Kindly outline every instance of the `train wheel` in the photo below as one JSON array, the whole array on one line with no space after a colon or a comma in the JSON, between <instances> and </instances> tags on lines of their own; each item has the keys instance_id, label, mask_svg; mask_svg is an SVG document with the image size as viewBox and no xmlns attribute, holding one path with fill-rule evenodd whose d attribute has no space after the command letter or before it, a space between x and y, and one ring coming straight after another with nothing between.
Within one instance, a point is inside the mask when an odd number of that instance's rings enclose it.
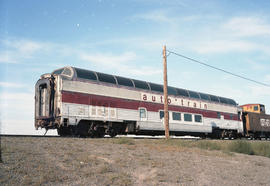
<instances>
[{"instance_id":1,"label":"train wheel","mask_svg":"<svg viewBox=\"0 0 270 186\"><path fill-rule=\"evenodd\" d=\"M70 126L71 136L74 137L79 137L77 126Z\"/></svg>"},{"instance_id":2,"label":"train wheel","mask_svg":"<svg viewBox=\"0 0 270 186\"><path fill-rule=\"evenodd\" d=\"M200 138L202 139L206 139L206 135L201 135Z\"/></svg>"},{"instance_id":3,"label":"train wheel","mask_svg":"<svg viewBox=\"0 0 270 186\"><path fill-rule=\"evenodd\" d=\"M96 132L96 136L99 138L103 138L105 135L105 129L102 127L98 127Z\"/></svg>"},{"instance_id":4,"label":"train wheel","mask_svg":"<svg viewBox=\"0 0 270 186\"><path fill-rule=\"evenodd\" d=\"M224 130L222 130L221 134L220 139L224 139L226 136L226 131Z\"/></svg>"},{"instance_id":5,"label":"train wheel","mask_svg":"<svg viewBox=\"0 0 270 186\"><path fill-rule=\"evenodd\" d=\"M236 139L237 136L235 132L233 131L229 131L228 136L230 140L235 139Z\"/></svg>"},{"instance_id":6,"label":"train wheel","mask_svg":"<svg viewBox=\"0 0 270 186\"><path fill-rule=\"evenodd\" d=\"M85 137L89 136L88 132L90 128L90 125L88 121L80 121L80 122L77 126L78 135L81 137Z\"/></svg>"},{"instance_id":7,"label":"train wheel","mask_svg":"<svg viewBox=\"0 0 270 186\"><path fill-rule=\"evenodd\" d=\"M57 132L59 136L63 136L63 137L67 136L71 136L71 133L70 128L66 127L61 127L57 129Z\"/></svg>"},{"instance_id":8,"label":"train wheel","mask_svg":"<svg viewBox=\"0 0 270 186\"><path fill-rule=\"evenodd\" d=\"M112 129L109 129L108 134L109 134L111 138L115 137L117 134L114 129L110 128Z\"/></svg>"}]
</instances>

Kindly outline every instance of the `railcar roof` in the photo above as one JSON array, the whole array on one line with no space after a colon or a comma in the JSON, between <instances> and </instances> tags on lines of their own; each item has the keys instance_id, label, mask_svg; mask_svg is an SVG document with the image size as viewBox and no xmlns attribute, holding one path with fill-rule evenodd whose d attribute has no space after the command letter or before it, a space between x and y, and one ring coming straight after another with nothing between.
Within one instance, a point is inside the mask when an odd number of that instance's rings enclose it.
<instances>
[{"instance_id":1,"label":"railcar roof","mask_svg":"<svg viewBox=\"0 0 270 186\"><path fill-rule=\"evenodd\" d=\"M63 67L65 68L57 69L51 73L56 74L67 75L67 71L69 71L65 69L71 69L75 72L74 73L70 73L74 76L71 78L77 78L89 80L93 81L97 81L107 83L139 89L156 92L163 93L163 85L153 83L134 79L123 77L108 74L82 69L75 67ZM231 105L237 105L235 101L233 99L221 97L204 93L179 88L168 86L168 94L170 95L181 96L205 101L209 101L226 104Z\"/></svg>"},{"instance_id":2,"label":"railcar roof","mask_svg":"<svg viewBox=\"0 0 270 186\"><path fill-rule=\"evenodd\" d=\"M257 103L251 103L253 104L248 104L240 105L240 107L249 106L257 106L255 105L265 106L263 104Z\"/></svg>"}]
</instances>

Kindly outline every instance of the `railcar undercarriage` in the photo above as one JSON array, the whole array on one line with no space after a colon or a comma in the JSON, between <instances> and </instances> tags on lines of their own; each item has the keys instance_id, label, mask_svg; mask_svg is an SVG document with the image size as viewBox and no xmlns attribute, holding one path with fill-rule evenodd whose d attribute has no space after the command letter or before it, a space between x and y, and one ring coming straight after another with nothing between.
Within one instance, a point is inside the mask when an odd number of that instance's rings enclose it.
<instances>
[{"instance_id":1,"label":"railcar undercarriage","mask_svg":"<svg viewBox=\"0 0 270 186\"><path fill-rule=\"evenodd\" d=\"M78 125L73 125L65 126L63 125L57 128L57 131L60 136L84 137L101 138L107 135L114 137L119 134L123 134L123 135L128 133L130 134L135 132L136 124L137 123L132 121L120 123L118 122L107 122L97 121L81 120Z\"/></svg>"},{"instance_id":2,"label":"railcar undercarriage","mask_svg":"<svg viewBox=\"0 0 270 186\"><path fill-rule=\"evenodd\" d=\"M223 129L215 127L214 129L213 127L213 131L211 135L211 138L218 139L224 139L226 138L231 139L235 139L241 136L237 133L237 130L227 129Z\"/></svg>"},{"instance_id":3,"label":"railcar undercarriage","mask_svg":"<svg viewBox=\"0 0 270 186\"><path fill-rule=\"evenodd\" d=\"M163 135L165 131L147 130L140 130L136 125L136 121L130 121L121 123L119 122L109 122L97 121L81 120L78 125L63 125L56 127L57 129L58 135L65 137L83 137L98 138L102 138L106 135L109 135L110 137L114 137L117 135L135 134L138 135L153 135L151 136L159 135ZM243 136L237 133L237 130L222 129L215 127L212 133L202 133L198 132L196 133L192 132L170 131L170 135L181 136L189 135L199 137L203 139L207 138L216 139L236 139Z\"/></svg>"}]
</instances>

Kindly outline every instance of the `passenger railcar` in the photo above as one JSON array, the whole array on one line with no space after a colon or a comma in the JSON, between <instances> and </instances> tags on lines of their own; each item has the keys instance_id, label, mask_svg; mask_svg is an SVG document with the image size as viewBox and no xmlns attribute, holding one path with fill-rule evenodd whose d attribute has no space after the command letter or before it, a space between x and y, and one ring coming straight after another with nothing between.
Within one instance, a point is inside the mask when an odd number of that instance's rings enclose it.
<instances>
[{"instance_id":1,"label":"passenger railcar","mask_svg":"<svg viewBox=\"0 0 270 186\"><path fill-rule=\"evenodd\" d=\"M35 125L36 129L40 128L51 129L57 129L59 135L63 136L68 135L75 135L97 137L103 137L106 133L113 137L118 134L146 134L151 135L164 134L164 129L163 118L164 114L163 107L163 86L154 83L122 77L73 67L66 67L56 70L49 74L44 74L37 82L35 88ZM176 135L181 135L208 136L217 138L232 137L236 138L238 134L243 133L243 126L240 118L241 108L231 99L168 86L168 92L170 133Z\"/></svg>"}]
</instances>

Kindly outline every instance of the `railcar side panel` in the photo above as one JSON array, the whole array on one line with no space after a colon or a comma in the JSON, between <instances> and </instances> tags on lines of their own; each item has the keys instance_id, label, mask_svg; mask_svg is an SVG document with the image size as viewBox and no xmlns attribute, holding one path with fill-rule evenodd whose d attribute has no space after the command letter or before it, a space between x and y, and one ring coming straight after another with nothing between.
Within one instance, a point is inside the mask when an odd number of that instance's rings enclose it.
<instances>
[{"instance_id":1,"label":"railcar side panel","mask_svg":"<svg viewBox=\"0 0 270 186\"><path fill-rule=\"evenodd\" d=\"M170 122L170 123L169 127L171 132L186 132L203 133L211 133L212 131L212 127L203 125L200 126L192 124L176 123ZM140 121L136 123L139 125L140 130L147 130L151 131L153 130L164 131L164 123L162 122L155 122L151 121L145 122Z\"/></svg>"},{"instance_id":2,"label":"railcar side panel","mask_svg":"<svg viewBox=\"0 0 270 186\"><path fill-rule=\"evenodd\" d=\"M147 102L159 104L163 104L163 95L155 93L150 94L148 93L144 93L144 90L131 90L128 88L119 87L115 87L111 85L107 85L95 83L88 82L76 81L63 80L63 87L62 91L73 92L85 94L104 96L108 96L112 98L118 98L127 100L131 100ZM169 96L171 101L170 106L179 106L191 108L202 109L213 111L228 113L234 114L237 113L237 107L228 105L212 103L213 102L200 102L190 98L181 98L173 96ZM208 104L205 109L204 104ZM145 99L144 94L146 97Z\"/></svg>"},{"instance_id":3,"label":"railcar side panel","mask_svg":"<svg viewBox=\"0 0 270 186\"><path fill-rule=\"evenodd\" d=\"M163 109L162 102L162 95L145 93L142 91L130 90L127 88L108 86L101 84L87 82L63 80L62 98L63 104L63 112L65 116L78 117L77 121L78 123L81 119L111 121L125 121L123 120L137 121L137 125L140 130L164 130L163 122L160 118L159 111ZM195 101L191 99L170 96L171 102L169 107L170 111L170 118L172 118L171 113L173 111L184 113L202 114L204 121L201 123L177 122L170 119L170 131L178 131L211 133L213 127L241 131L237 115L237 108L233 106L204 102ZM143 121L139 116L139 108L145 108L146 112L146 117ZM110 117L109 112L110 114L112 108L116 109L117 117ZM80 104L85 105L89 106L80 106ZM198 107L203 107L203 109L196 108ZM220 118L218 118L218 114L220 114ZM204 105L208 105L205 108ZM185 105L186 107L180 106Z\"/></svg>"},{"instance_id":4,"label":"railcar side panel","mask_svg":"<svg viewBox=\"0 0 270 186\"><path fill-rule=\"evenodd\" d=\"M254 113L248 113L246 116L246 127L247 131L252 132L270 132L270 115Z\"/></svg>"}]
</instances>

